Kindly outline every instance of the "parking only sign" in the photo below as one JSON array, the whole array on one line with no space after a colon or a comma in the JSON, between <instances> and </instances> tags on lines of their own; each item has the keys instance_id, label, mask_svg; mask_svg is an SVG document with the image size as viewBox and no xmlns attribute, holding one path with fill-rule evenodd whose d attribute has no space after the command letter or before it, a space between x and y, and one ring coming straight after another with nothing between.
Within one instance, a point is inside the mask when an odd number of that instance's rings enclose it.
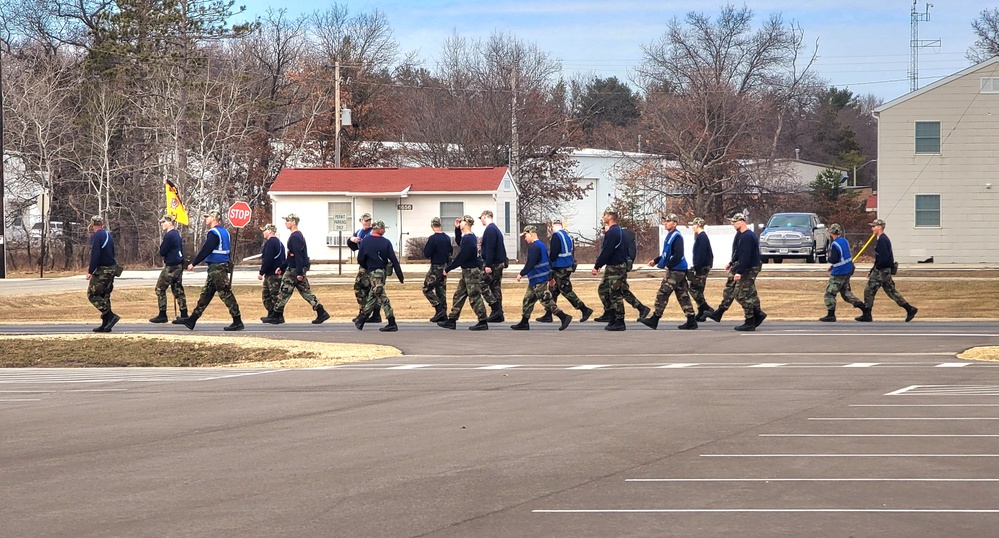
<instances>
[{"instance_id":1,"label":"parking only sign","mask_svg":"<svg viewBox=\"0 0 999 538\"><path fill-rule=\"evenodd\" d=\"M344 231L348 230L348 213L333 213L333 231Z\"/></svg>"}]
</instances>

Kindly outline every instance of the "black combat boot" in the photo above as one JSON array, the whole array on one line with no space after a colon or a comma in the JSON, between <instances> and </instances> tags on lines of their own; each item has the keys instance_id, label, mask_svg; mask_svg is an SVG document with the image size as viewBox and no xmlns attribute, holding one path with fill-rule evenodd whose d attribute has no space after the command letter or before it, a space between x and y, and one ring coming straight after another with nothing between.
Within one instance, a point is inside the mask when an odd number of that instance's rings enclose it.
<instances>
[{"instance_id":1,"label":"black combat boot","mask_svg":"<svg viewBox=\"0 0 999 538\"><path fill-rule=\"evenodd\" d=\"M241 319L241 316L234 316L231 324L223 328L224 331L239 331L244 329L244 325Z\"/></svg>"},{"instance_id":2,"label":"black combat boot","mask_svg":"<svg viewBox=\"0 0 999 538\"><path fill-rule=\"evenodd\" d=\"M698 328L696 317L693 315L688 315L684 324L678 326L678 329L683 330L693 330Z\"/></svg>"},{"instance_id":3,"label":"black combat boot","mask_svg":"<svg viewBox=\"0 0 999 538\"><path fill-rule=\"evenodd\" d=\"M661 318L661 315L653 315L647 318L643 317L637 320L644 325L654 330L657 329L659 322Z\"/></svg>"},{"instance_id":4,"label":"black combat boot","mask_svg":"<svg viewBox=\"0 0 999 538\"><path fill-rule=\"evenodd\" d=\"M639 315L636 321L638 321L642 318L647 318L652 311L649 307L644 305L640 305L638 309L639 311Z\"/></svg>"},{"instance_id":5,"label":"black combat boot","mask_svg":"<svg viewBox=\"0 0 999 538\"><path fill-rule=\"evenodd\" d=\"M318 305L316 309L316 318L310 323L315 324L320 324L329 319L330 317L329 313L326 311L322 305Z\"/></svg>"},{"instance_id":6,"label":"black combat boot","mask_svg":"<svg viewBox=\"0 0 999 538\"><path fill-rule=\"evenodd\" d=\"M200 318L200 314L193 314L188 317L181 323L190 330L194 330L197 320Z\"/></svg>"},{"instance_id":7,"label":"black combat boot","mask_svg":"<svg viewBox=\"0 0 999 538\"><path fill-rule=\"evenodd\" d=\"M904 322L909 322L914 318L918 311L918 309L910 304L906 303L904 306L907 314Z\"/></svg>"},{"instance_id":8,"label":"black combat boot","mask_svg":"<svg viewBox=\"0 0 999 538\"><path fill-rule=\"evenodd\" d=\"M362 314L355 318L354 325L357 330L363 330L364 324L371 320L371 316L364 316L362 312Z\"/></svg>"},{"instance_id":9,"label":"black combat boot","mask_svg":"<svg viewBox=\"0 0 999 538\"><path fill-rule=\"evenodd\" d=\"M755 331L756 326L755 321L755 316L745 318L744 324L735 327L735 331Z\"/></svg>"},{"instance_id":10,"label":"black combat boot","mask_svg":"<svg viewBox=\"0 0 999 538\"><path fill-rule=\"evenodd\" d=\"M513 330L530 330L529 323L529 318L525 316L524 318L523 316L520 322L510 327Z\"/></svg>"},{"instance_id":11,"label":"black combat boot","mask_svg":"<svg viewBox=\"0 0 999 538\"><path fill-rule=\"evenodd\" d=\"M380 308L375 308L367 318L366 322L375 323L381 323L382 321Z\"/></svg>"},{"instance_id":12,"label":"black combat boot","mask_svg":"<svg viewBox=\"0 0 999 538\"><path fill-rule=\"evenodd\" d=\"M626 327L624 317L615 317L615 319L605 327L605 330L612 331L625 331Z\"/></svg>"},{"instance_id":13,"label":"black combat boot","mask_svg":"<svg viewBox=\"0 0 999 538\"><path fill-rule=\"evenodd\" d=\"M584 306L583 306L581 310L581 317L579 321L579 322L583 322L587 321L594 311L591 309Z\"/></svg>"},{"instance_id":14,"label":"black combat boot","mask_svg":"<svg viewBox=\"0 0 999 538\"><path fill-rule=\"evenodd\" d=\"M710 314L714 312L714 311L706 302L698 306L698 312L695 319L699 322L704 322Z\"/></svg>"},{"instance_id":15,"label":"black combat boot","mask_svg":"<svg viewBox=\"0 0 999 538\"><path fill-rule=\"evenodd\" d=\"M497 302L489 307L492 311L485 321L488 322L501 322L505 321L504 315L501 302Z\"/></svg>"},{"instance_id":16,"label":"black combat boot","mask_svg":"<svg viewBox=\"0 0 999 538\"><path fill-rule=\"evenodd\" d=\"M481 331L488 330L488 325L487 320L480 320L474 325L469 327L469 330L474 331ZM502 315L502 312L499 313Z\"/></svg>"},{"instance_id":17,"label":"black combat boot","mask_svg":"<svg viewBox=\"0 0 999 538\"><path fill-rule=\"evenodd\" d=\"M835 314L835 308L827 309L827 315L819 319L820 322L836 322L837 320Z\"/></svg>"},{"instance_id":18,"label":"black combat boot","mask_svg":"<svg viewBox=\"0 0 999 538\"><path fill-rule=\"evenodd\" d=\"M608 323L612 322L615 319L613 314L609 311L605 311L602 315L594 319L595 322Z\"/></svg>"},{"instance_id":19,"label":"black combat boot","mask_svg":"<svg viewBox=\"0 0 999 538\"><path fill-rule=\"evenodd\" d=\"M767 314L758 307L754 307L754 326L759 327L767 317Z\"/></svg>"},{"instance_id":20,"label":"black combat boot","mask_svg":"<svg viewBox=\"0 0 999 538\"><path fill-rule=\"evenodd\" d=\"M456 330L456 323L457 319L455 317L454 319L450 318L447 318L443 320L436 323L440 327L452 330Z\"/></svg>"},{"instance_id":21,"label":"black combat boot","mask_svg":"<svg viewBox=\"0 0 999 538\"><path fill-rule=\"evenodd\" d=\"M873 320L871 313L873 308L868 308L865 304L865 306L861 308L862 312L861 316L855 317L855 321L862 322L872 322Z\"/></svg>"},{"instance_id":22,"label":"black combat boot","mask_svg":"<svg viewBox=\"0 0 999 538\"><path fill-rule=\"evenodd\" d=\"M182 309L178 318L174 319L171 324L175 324L182 325L184 320L188 318L188 312L186 309Z\"/></svg>"},{"instance_id":23,"label":"black combat boot","mask_svg":"<svg viewBox=\"0 0 999 538\"><path fill-rule=\"evenodd\" d=\"M447 318L446 306L441 305L437 305L435 308L435 315L429 321L434 323L448 319Z\"/></svg>"},{"instance_id":24,"label":"black combat boot","mask_svg":"<svg viewBox=\"0 0 999 538\"><path fill-rule=\"evenodd\" d=\"M101 317L101 325L92 329L93 332L99 333L106 332L105 330L108 320L108 314L102 312Z\"/></svg>"},{"instance_id":25,"label":"black combat boot","mask_svg":"<svg viewBox=\"0 0 999 538\"><path fill-rule=\"evenodd\" d=\"M165 308L159 311L157 316L148 320L151 323L167 323L169 320L166 313Z\"/></svg>"},{"instance_id":26,"label":"black combat boot","mask_svg":"<svg viewBox=\"0 0 999 538\"><path fill-rule=\"evenodd\" d=\"M398 327L395 320L394 316L387 317L388 323L383 327L378 328L379 332L398 332Z\"/></svg>"},{"instance_id":27,"label":"black combat boot","mask_svg":"<svg viewBox=\"0 0 999 538\"><path fill-rule=\"evenodd\" d=\"M283 315L283 311L275 311L269 319L265 323L278 325L286 322Z\"/></svg>"},{"instance_id":28,"label":"black combat boot","mask_svg":"<svg viewBox=\"0 0 999 538\"><path fill-rule=\"evenodd\" d=\"M720 306L705 317L708 319L710 319L716 322L721 322L723 315L728 308Z\"/></svg>"},{"instance_id":29,"label":"black combat boot","mask_svg":"<svg viewBox=\"0 0 999 538\"><path fill-rule=\"evenodd\" d=\"M545 311L544 315L541 316L535 319L535 321L546 323L552 323L553 321L552 313L547 311Z\"/></svg>"},{"instance_id":30,"label":"black combat boot","mask_svg":"<svg viewBox=\"0 0 999 538\"><path fill-rule=\"evenodd\" d=\"M114 311L109 311L107 315L107 321L103 328L103 332L111 332L112 327L122 318L113 312Z\"/></svg>"},{"instance_id":31,"label":"black combat boot","mask_svg":"<svg viewBox=\"0 0 999 538\"><path fill-rule=\"evenodd\" d=\"M266 316L260 318L261 323L270 323L270 320L274 318L274 313L273 309L269 309Z\"/></svg>"},{"instance_id":32,"label":"black combat boot","mask_svg":"<svg viewBox=\"0 0 999 538\"><path fill-rule=\"evenodd\" d=\"M561 322L559 329L560 332L566 329L572 320L572 317L564 312L559 312L557 315Z\"/></svg>"}]
</instances>

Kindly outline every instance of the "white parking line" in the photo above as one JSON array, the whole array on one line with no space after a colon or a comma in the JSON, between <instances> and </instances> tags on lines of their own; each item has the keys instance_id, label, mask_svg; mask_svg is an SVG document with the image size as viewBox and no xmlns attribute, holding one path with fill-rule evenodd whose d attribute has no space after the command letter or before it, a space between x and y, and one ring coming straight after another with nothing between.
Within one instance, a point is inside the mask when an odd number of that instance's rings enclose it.
<instances>
[{"instance_id":1,"label":"white parking line","mask_svg":"<svg viewBox=\"0 0 999 538\"><path fill-rule=\"evenodd\" d=\"M786 363L761 363L748 366L751 368L775 368L788 365Z\"/></svg>"},{"instance_id":2,"label":"white parking line","mask_svg":"<svg viewBox=\"0 0 999 538\"><path fill-rule=\"evenodd\" d=\"M845 368L863 368L872 367L877 365L880 363L872 363L858 362L856 363L851 363L842 366Z\"/></svg>"},{"instance_id":3,"label":"white parking line","mask_svg":"<svg viewBox=\"0 0 999 538\"><path fill-rule=\"evenodd\" d=\"M821 421L976 421L999 420L999 417L810 417L806 420Z\"/></svg>"},{"instance_id":4,"label":"white parking line","mask_svg":"<svg viewBox=\"0 0 999 538\"><path fill-rule=\"evenodd\" d=\"M40 401L40 399L36 398L23 398L19 399L0 399L0 402L21 402L36 401Z\"/></svg>"},{"instance_id":5,"label":"white parking line","mask_svg":"<svg viewBox=\"0 0 999 538\"><path fill-rule=\"evenodd\" d=\"M666 369L681 368L685 368L697 366L701 363L673 363L671 364L664 365L657 367L660 368Z\"/></svg>"},{"instance_id":6,"label":"white parking line","mask_svg":"<svg viewBox=\"0 0 999 538\"><path fill-rule=\"evenodd\" d=\"M521 365L489 365L491 366L486 366L475 368L481 370L500 370L504 369L517 368Z\"/></svg>"},{"instance_id":7,"label":"white parking line","mask_svg":"<svg viewBox=\"0 0 999 538\"><path fill-rule=\"evenodd\" d=\"M590 370L604 368L609 367L614 365L602 364L599 365L595 364L590 365L584 365L567 368L569 370Z\"/></svg>"},{"instance_id":8,"label":"white parking line","mask_svg":"<svg viewBox=\"0 0 999 538\"><path fill-rule=\"evenodd\" d=\"M988 458L999 457L999 454L844 454L820 454L814 453L812 454L701 454L700 457L719 458Z\"/></svg>"},{"instance_id":9,"label":"white parking line","mask_svg":"<svg viewBox=\"0 0 999 538\"><path fill-rule=\"evenodd\" d=\"M847 508L839 509L827 509L823 508L807 509L775 509L755 508L751 509L739 508L724 508L720 509L548 509L532 510L532 513L550 513L554 514L593 513L925 513L948 514L964 514L999 513L999 509L851 509Z\"/></svg>"},{"instance_id":10,"label":"white parking line","mask_svg":"<svg viewBox=\"0 0 999 538\"><path fill-rule=\"evenodd\" d=\"M848 407L999 407L999 404L852 404Z\"/></svg>"},{"instance_id":11,"label":"white parking line","mask_svg":"<svg viewBox=\"0 0 999 538\"><path fill-rule=\"evenodd\" d=\"M956 368L965 367L971 364L966 362L959 363L955 363L945 363L939 364L935 367L942 368Z\"/></svg>"},{"instance_id":12,"label":"white parking line","mask_svg":"<svg viewBox=\"0 0 999 538\"><path fill-rule=\"evenodd\" d=\"M412 364L408 365L405 365L390 367L386 369L393 370L409 370L413 369L426 368L434 365L428 364Z\"/></svg>"},{"instance_id":13,"label":"white parking line","mask_svg":"<svg viewBox=\"0 0 999 538\"><path fill-rule=\"evenodd\" d=\"M855 437L883 437L887 438L898 437L902 438L906 437L925 438L972 438L981 437L986 438L999 437L999 434L814 434L787 433L783 434L758 434L759 437Z\"/></svg>"},{"instance_id":14,"label":"white parking line","mask_svg":"<svg viewBox=\"0 0 999 538\"><path fill-rule=\"evenodd\" d=\"M747 482L876 482L999 482L999 478L633 478L624 480L627 482Z\"/></svg>"}]
</instances>

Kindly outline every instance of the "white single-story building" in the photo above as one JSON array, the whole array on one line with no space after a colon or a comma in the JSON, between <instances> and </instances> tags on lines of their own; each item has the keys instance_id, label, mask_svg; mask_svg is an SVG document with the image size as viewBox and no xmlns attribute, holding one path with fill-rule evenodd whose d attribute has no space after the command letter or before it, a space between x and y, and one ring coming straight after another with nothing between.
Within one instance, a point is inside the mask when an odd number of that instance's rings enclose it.
<instances>
[{"instance_id":1,"label":"white single-story building","mask_svg":"<svg viewBox=\"0 0 999 538\"><path fill-rule=\"evenodd\" d=\"M268 193L273 206L273 218L282 239L287 240L283 217L293 212L300 217L299 226L307 241L312 260L348 260L352 252L346 246L346 240L360 227L359 218L363 213L370 213L374 221L383 220L387 227L386 234L400 254L405 254L405 243L409 238L426 237L433 233L430 224L432 217L441 217L444 233L453 234L454 220L466 214L477 218L485 209L493 212L495 222L505 236L507 254L515 259L520 244L517 212L518 190L506 168L288 168L279 173ZM483 228L477 219L473 231L480 238Z\"/></svg>"}]
</instances>

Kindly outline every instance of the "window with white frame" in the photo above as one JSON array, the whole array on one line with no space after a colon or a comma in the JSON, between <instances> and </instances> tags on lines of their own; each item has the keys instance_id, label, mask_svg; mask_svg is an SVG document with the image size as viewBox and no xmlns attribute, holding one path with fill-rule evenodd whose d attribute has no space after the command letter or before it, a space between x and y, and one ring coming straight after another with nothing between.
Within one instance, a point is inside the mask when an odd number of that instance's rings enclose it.
<instances>
[{"instance_id":1,"label":"window with white frame","mask_svg":"<svg viewBox=\"0 0 999 538\"><path fill-rule=\"evenodd\" d=\"M442 230L446 232L453 229L454 224L453 223L464 215L464 202L440 202L440 216L442 224Z\"/></svg>"},{"instance_id":2,"label":"window with white frame","mask_svg":"<svg viewBox=\"0 0 999 538\"><path fill-rule=\"evenodd\" d=\"M981 77L981 89L980 93L984 94L993 93L999 93L999 77Z\"/></svg>"},{"instance_id":3,"label":"window with white frame","mask_svg":"<svg viewBox=\"0 0 999 538\"><path fill-rule=\"evenodd\" d=\"M915 154L939 154L941 146L941 125L939 121L917 121L915 124Z\"/></svg>"},{"instance_id":4,"label":"window with white frame","mask_svg":"<svg viewBox=\"0 0 999 538\"><path fill-rule=\"evenodd\" d=\"M915 197L915 227L940 227L941 220L940 201L940 195L936 194L917 194Z\"/></svg>"}]
</instances>

